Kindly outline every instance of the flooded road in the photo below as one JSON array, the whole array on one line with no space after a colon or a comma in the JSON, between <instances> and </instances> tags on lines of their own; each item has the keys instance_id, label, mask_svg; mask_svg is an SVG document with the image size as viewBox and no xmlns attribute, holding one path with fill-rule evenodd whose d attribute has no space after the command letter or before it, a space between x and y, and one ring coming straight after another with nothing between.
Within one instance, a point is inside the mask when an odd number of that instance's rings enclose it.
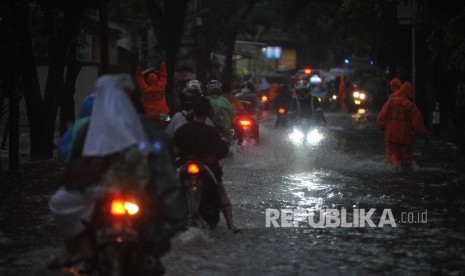
<instances>
[{"instance_id":1,"label":"flooded road","mask_svg":"<svg viewBox=\"0 0 465 276\"><path fill-rule=\"evenodd\" d=\"M414 150L415 173L401 174L392 171L384 155L383 134L375 127L373 115L356 116L331 113L327 115L328 125L320 130L323 140L315 145L293 144L288 138L290 130L273 128L272 117L265 120L260 129L262 139L259 146L249 145L234 147L232 156L226 160L224 182L231 198L236 225L243 230L237 234L228 233L223 218L218 228L213 231L191 228L174 238L172 249L162 260L169 275L312 275L341 273L347 275L394 274L411 275L440 274L461 275L465 274L465 173L463 156L459 155L455 145L441 140L432 140L430 144L418 140ZM43 268L60 243L50 216L46 211L47 197L36 200L41 207L36 209L37 224L32 234L27 226L23 226L21 235L33 235L25 240L43 239L40 246L18 252L14 257L1 257L0 262L0 275L53 275ZM393 221L380 227L342 227L313 227L308 220L299 222L298 227L266 227L266 210L304 209L317 222L331 212L345 210L347 222L357 222L360 216L359 210L374 210L371 219L378 226L384 209L392 211ZM8 232L0 240L8 242ZM414 217L427 220L413 222ZM277 226L284 226L279 217ZM294 222L305 218L296 216Z\"/></svg>"},{"instance_id":2,"label":"flooded road","mask_svg":"<svg viewBox=\"0 0 465 276\"><path fill-rule=\"evenodd\" d=\"M440 147L433 141L431 146L419 140L415 149L415 173L399 174L392 171L384 155L384 145L382 133L375 127L373 116L356 116L336 114L327 114L328 126L321 131L325 139L317 146L293 145L287 138L289 130L271 128L271 122L265 122L261 129L262 142L258 147L252 145L234 149L234 153L226 164L224 180L231 197L236 223L243 231L239 234L233 235L227 232L224 222L212 233L190 229L175 240L173 250L164 259L169 275L253 275L299 275L341 273L352 275L381 274L396 274L411 275L441 273L456 275L465 273L465 225L464 174L459 164L454 168L434 163L435 154L431 147ZM266 227L266 209L302 209L318 214L323 209L347 210L347 220L352 222L355 209L377 209L371 217L377 227L383 209L391 209L397 227L386 225L380 228L362 227L350 228L336 227L316 228L301 222L298 227ZM416 217L426 212L427 222L408 223L408 213Z\"/></svg>"}]
</instances>

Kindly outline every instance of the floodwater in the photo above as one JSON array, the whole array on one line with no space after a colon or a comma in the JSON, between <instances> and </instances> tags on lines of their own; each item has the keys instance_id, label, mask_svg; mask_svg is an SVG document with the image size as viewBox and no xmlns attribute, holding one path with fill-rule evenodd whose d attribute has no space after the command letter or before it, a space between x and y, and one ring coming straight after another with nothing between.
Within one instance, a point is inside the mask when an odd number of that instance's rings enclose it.
<instances>
[{"instance_id":1,"label":"floodwater","mask_svg":"<svg viewBox=\"0 0 465 276\"><path fill-rule=\"evenodd\" d=\"M273 127L273 117L269 116L260 126L261 144L232 148L232 156L226 160L224 182L231 198L236 225L243 230L235 235L228 231L223 220L215 231L191 228L174 238L171 251L161 259L170 275L310 275L331 274L358 275L385 274L417 275L440 274L463 275L465 271L465 177L463 158L458 155L456 145L440 140L432 140L429 145L419 140L414 150L415 171L407 174L396 173L390 167L384 155L383 134L375 127L373 114L356 115L329 113L327 117L328 125L320 129L322 140L314 144L294 143L289 139L290 129ZM52 232L46 236L48 244L23 253L9 266L0 267L0 275L52 275L44 269L45 262L55 253L60 241L53 231L49 214L42 214L43 220L35 229ZM357 227L330 226L336 212L343 213L338 218ZM296 215L281 221L283 209L303 211L307 216ZM361 227L361 212L369 212L374 209L370 218L375 227L370 227L367 219ZM266 224L267 211L270 218L274 212L281 216ZM380 226L383 215L388 222ZM6 238L0 232L0 244ZM392 217L382 214L387 209ZM296 227L281 227L289 224Z\"/></svg>"},{"instance_id":2,"label":"floodwater","mask_svg":"<svg viewBox=\"0 0 465 276\"><path fill-rule=\"evenodd\" d=\"M173 249L163 260L169 275L270 275L309 275L342 273L352 275L385 274L419 275L441 273L456 275L465 273L465 210L464 189L460 186L464 176L459 166L454 169L444 167L443 163L436 164L427 158L435 157L423 141L418 141L414 156L417 160L414 173L400 174L393 171L385 159L382 133L375 127L373 115L344 115L332 113L327 115L328 126L321 129L324 139L317 145L295 145L288 139L289 129L273 129L271 119L261 125L262 140L260 146L250 145L233 149L233 156L227 160L224 181L232 200L236 225L243 229L241 233L234 235L227 231L223 221L215 231L190 229L174 240ZM388 209L392 212L392 222L379 227L360 227L315 227L309 224L308 217L295 216L290 222L300 221L297 227L266 227L266 209L299 209L315 215L313 219L317 223L331 208L340 211L345 208L347 221L354 222L354 214L362 209L368 213L371 208L375 209L371 219L378 226L383 210ZM281 217L276 220L278 226L282 226Z\"/></svg>"}]
</instances>

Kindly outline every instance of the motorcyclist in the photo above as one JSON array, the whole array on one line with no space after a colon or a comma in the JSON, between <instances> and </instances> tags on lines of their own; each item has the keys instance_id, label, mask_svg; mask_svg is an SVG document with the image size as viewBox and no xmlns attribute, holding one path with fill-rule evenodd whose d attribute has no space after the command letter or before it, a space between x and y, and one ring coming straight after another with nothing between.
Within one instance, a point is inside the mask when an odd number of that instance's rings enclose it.
<instances>
[{"instance_id":1,"label":"motorcyclist","mask_svg":"<svg viewBox=\"0 0 465 276\"><path fill-rule=\"evenodd\" d=\"M278 115L280 109L284 109L285 113L290 108L292 101L292 95L290 91L290 88L288 84L281 84L279 87L278 95L276 97L273 102L273 105L276 112ZM278 125L282 122L279 122L279 116L276 122L276 125Z\"/></svg>"},{"instance_id":2,"label":"motorcyclist","mask_svg":"<svg viewBox=\"0 0 465 276\"><path fill-rule=\"evenodd\" d=\"M292 105L294 110L300 118L304 118L306 119L314 117L313 110L314 103L312 95L310 90L308 81L304 80L300 80L296 83L295 90L295 97Z\"/></svg>"},{"instance_id":3,"label":"motorcyclist","mask_svg":"<svg viewBox=\"0 0 465 276\"><path fill-rule=\"evenodd\" d=\"M258 114L260 107L260 101L255 91L255 87L253 83L249 81L246 81L242 83L241 87L240 92L235 95L235 97L239 99L242 103L244 108L244 110L247 114L252 115Z\"/></svg>"},{"instance_id":4,"label":"motorcyclist","mask_svg":"<svg viewBox=\"0 0 465 276\"><path fill-rule=\"evenodd\" d=\"M181 107L181 111L177 112L172 118L166 129L167 136L173 137L177 129L186 123L192 121L193 117L192 106L193 101L197 98L201 97L200 92L193 87L185 87L180 94L179 97Z\"/></svg>"},{"instance_id":5,"label":"motorcyclist","mask_svg":"<svg viewBox=\"0 0 465 276\"><path fill-rule=\"evenodd\" d=\"M181 228L185 210L179 185L176 179L174 163L167 139L154 121L145 117L140 119L124 90L129 89L119 76L106 75L98 79L96 86L96 96L92 114L89 122L78 129L73 142L68 165L65 171L64 184L50 199L49 206L56 219L59 231L65 241L64 252L50 264L48 268L57 268L65 266L72 266L93 257L94 252L86 226L90 221L97 201L101 193L102 188L131 182L133 189L144 189L151 195L152 203L160 204L158 210L164 210L162 214L150 217L149 225L153 224L147 236L150 243L155 244L150 253L157 259L169 249L169 238ZM164 269L159 264L159 271Z\"/></svg>"},{"instance_id":6,"label":"motorcyclist","mask_svg":"<svg viewBox=\"0 0 465 276\"><path fill-rule=\"evenodd\" d=\"M179 156L181 160L194 156L211 169L215 176L218 183L218 192L221 209L225 218L228 228L236 234L238 231L233 222L232 215L232 210L229 198L225 191L222 179L223 172L221 167L220 160L226 157L228 153L228 142L226 138L222 137L218 130L213 127L206 125L205 122L212 110L212 104L205 98L201 97L196 99L193 104L194 120L182 126L175 132L174 141L179 150Z\"/></svg>"},{"instance_id":7,"label":"motorcyclist","mask_svg":"<svg viewBox=\"0 0 465 276\"><path fill-rule=\"evenodd\" d=\"M194 100L198 98L203 96L201 82L197 80L192 80L187 82L186 86L180 94L179 97L181 107L181 111L177 112L171 119L169 124L166 129L168 136L172 138L177 129L186 123L192 121L194 116L192 108L192 104ZM209 119L207 119L206 124L212 126L214 126L213 122Z\"/></svg>"},{"instance_id":8,"label":"motorcyclist","mask_svg":"<svg viewBox=\"0 0 465 276\"><path fill-rule=\"evenodd\" d=\"M282 107L286 108L290 108L289 107L292 101L292 97L291 90L288 84L287 84L284 83L279 85L278 95L275 98L273 102L275 109Z\"/></svg>"},{"instance_id":9,"label":"motorcyclist","mask_svg":"<svg viewBox=\"0 0 465 276\"><path fill-rule=\"evenodd\" d=\"M234 115L233 110L231 104L222 94L222 83L216 80L211 80L207 85L205 93L206 98L211 102L213 112L210 117L214 124L219 130L223 136L227 138L229 142L232 139L230 130L232 123L234 119Z\"/></svg>"}]
</instances>

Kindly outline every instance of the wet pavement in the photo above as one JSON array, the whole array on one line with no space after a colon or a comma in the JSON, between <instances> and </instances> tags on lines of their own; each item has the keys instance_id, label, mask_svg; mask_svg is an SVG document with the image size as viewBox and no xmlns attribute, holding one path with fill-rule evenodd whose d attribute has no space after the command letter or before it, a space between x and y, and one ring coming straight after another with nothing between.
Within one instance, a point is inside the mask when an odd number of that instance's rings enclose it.
<instances>
[{"instance_id":1,"label":"wet pavement","mask_svg":"<svg viewBox=\"0 0 465 276\"><path fill-rule=\"evenodd\" d=\"M273 128L272 117L268 117L261 126L261 142L259 146L247 145L232 148L233 155L226 161L224 181L233 203L235 222L243 231L235 235L228 232L223 220L215 231L190 229L174 238L172 250L162 259L169 275L309 275L342 273L350 275L391 274L414 275L437 274L461 275L465 272L465 162L456 145L439 139L430 142L418 141L414 149L415 171L411 173L395 173L385 159L383 136L374 123L374 116L370 114L357 115L329 113L327 117L328 125L320 130L323 140L315 145L295 144L287 138L291 130L283 128ZM46 209L47 196L40 196L41 192L49 195L54 189L49 188L25 187L37 191L37 195L29 195L27 209L16 211L7 208L20 190L2 193L0 243L0 275L52 275L42 267L59 245L56 230ZM312 222L345 210L347 222L358 222L359 210L374 210L371 219L378 226L384 210L390 210L393 219L382 227L316 227L308 222L308 217L293 217L300 227L266 227L266 210L299 209L314 215ZM17 230L4 226L12 221ZM279 217L278 226L285 226Z\"/></svg>"}]
</instances>

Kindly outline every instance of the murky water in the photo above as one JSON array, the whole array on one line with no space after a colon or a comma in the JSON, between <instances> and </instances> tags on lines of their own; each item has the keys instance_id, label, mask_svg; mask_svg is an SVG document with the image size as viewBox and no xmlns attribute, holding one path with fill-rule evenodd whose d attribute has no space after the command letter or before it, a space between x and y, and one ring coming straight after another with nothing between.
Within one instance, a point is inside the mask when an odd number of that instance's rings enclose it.
<instances>
[{"instance_id":1,"label":"murky water","mask_svg":"<svg viewBox=\"0 0 465 276\"><path fill-rule=\"evenodd\" d=\"M224 182L232 200L235 222L243 230L235 236L226 229L224 221L213 231L191 228L177 236L173 241L172 249L162 260L166 267L168 275L307 275L331 274L358 275L384 274L417 275L440 274L463 275L465 270L465 174L457 164L448 164L454 151L453 146L439 142L428 147L419 142L415 150L416 165L414 174L399 174L392 171L385 157L382 133L375 128L373 117L327 114L328 126L321 129L323 140L316 145L295 145L287 138L291 130L273 128L271 119L261 125L261 144L232 148L233 155L226 160ZM314 215L315 221L330 213L327 209L345 210L348 223L356 221L356 210L369 210L376 209L371 218L378 225L384 209L391 209L395 224L382 227L330 227L316 228L309 224L308 217L295 217L299 227L266 227L266 209L300 209ZM45 275L42 264L54 251L53 246L26 253L19 261L18 267L37 268L37 275ZM402 215L405 211L420 215L427 211L427 223L404 223Z\"/></svg>"},{"instance_id":2,"label":"murky water","mask_svg":"<svg viewBox=\"0 0 465 276\"><path fill-rule=\"evenodd\" d=\"M329 126L322 130L325 139L318 146L294 145L286 138L290 130L272 128L266 125L261 129L262 141L260 147L250 146L234 149L233 157L228 160L224 179L233 202L236 222L243 230L239 235L228 234L223 222L215 232L197 232L190 230L174 242L173 251L164 259L170 275L215 275L219 274L234 275L269 274L280 275L344 273L349 275L370 274L398 274L409 275L443 273L460 275L465 272L465 203L463 196L453 194L464 190L456 186L461 173L434 167L427 167L417 164L414 173L402 175L393 172L385 159L382 135L367 118L353 118L349 116L329 115ZM347 221L353 221L357 209L377 209L371 218L377 225L384 209L391 209L396 226L386 225L380 228L361 227L353 228L314 228L304 221L298 227L284 228L265 227L265 209L303 209L318 216L320 211L328 209L347 210ZM426 211L427 223L403 223L403 212L414 212L415 216Z\"/></svg>"}]
</instances>

